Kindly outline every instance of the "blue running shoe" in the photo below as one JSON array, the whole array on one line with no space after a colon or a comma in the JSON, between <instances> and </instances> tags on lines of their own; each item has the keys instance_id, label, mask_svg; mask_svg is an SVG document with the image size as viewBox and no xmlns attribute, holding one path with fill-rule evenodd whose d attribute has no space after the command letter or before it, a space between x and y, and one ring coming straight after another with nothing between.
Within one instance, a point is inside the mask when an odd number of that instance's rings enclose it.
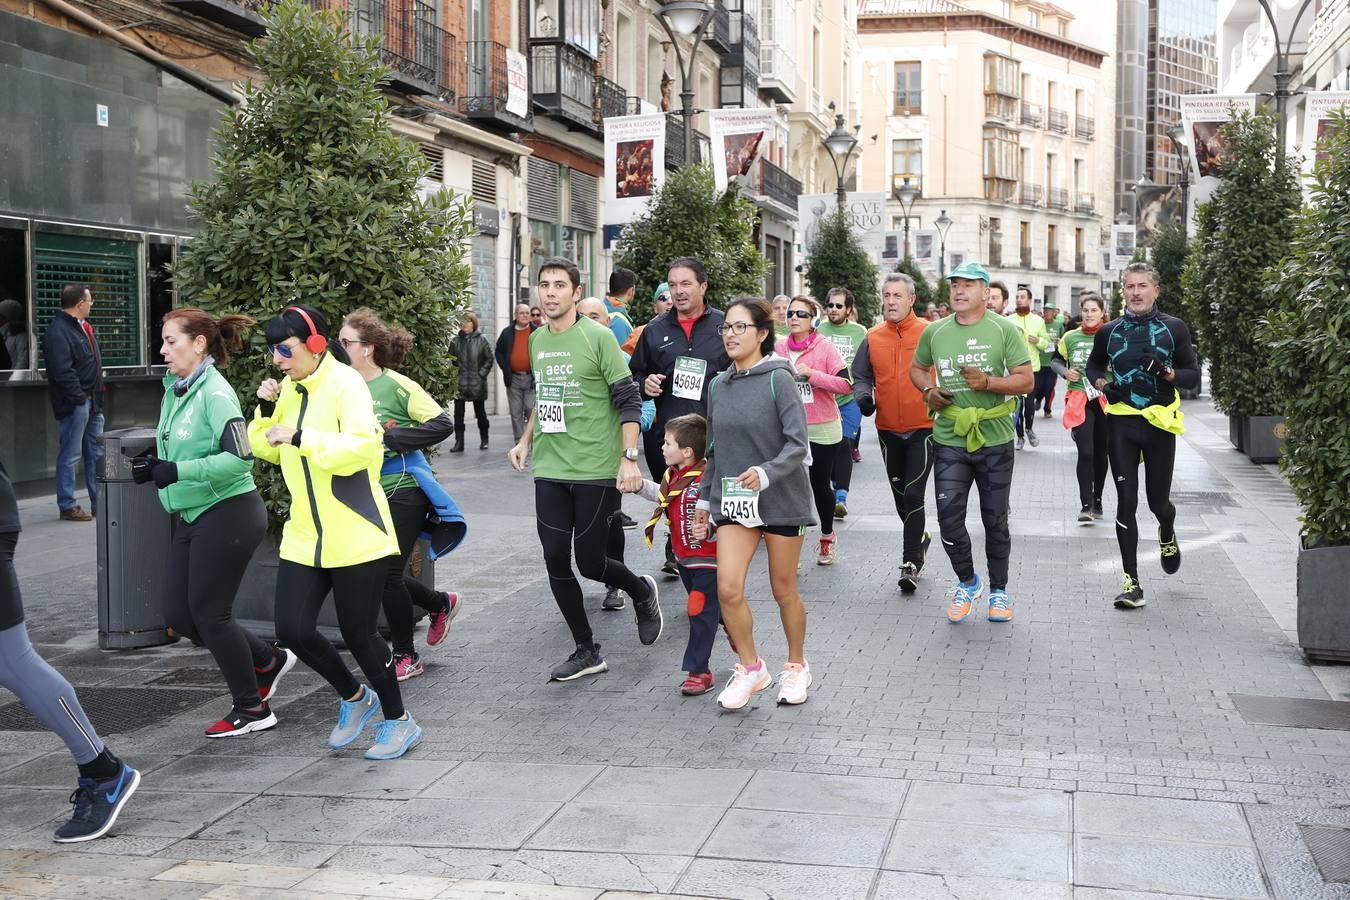
<instances>
[{"instance_id":1,"label":"blue running shoe","mask_svg":"<svg viewBox=\"0 0 1350 900\"><path fill-rule=\"evenodd\" d=\"M401 757L422 736L422 730L415 721L411 713L406 713L406 719L387 719L382 722L377 730L376 741L364 754L366 759L377 760L387 760Z\"/></svg>"},{"instance_id":2,"label":"blue running shoe","mask_svg":"<svg viewBox=\"0 0 1350 900\"><path fill-rule=\"evenodd\" d=\"M374 692L367 686L363 686L362 695L355 701L341 700L338 721L330 736L329 745L335 749L346 747L356 740L369 722L380 710L380 702Z\"/></svg>"},{"instance_id":3,"label":"blue running shoe","mask_svg":"<svg viewBox=\"0 0 1350 900\"><path fill-rule=\"evenodd\" d=\"M983 583L977 573L969 583L959 582L955 589L946 615L951 623L957 623L965 619L971 612L974 605L983 594Z\"/></svg>"},{"instance_id":4,"label":"blue running shoe","mask_svg":"<svg viewBox=\"0 0 1350 900\"><path fill-rule=\"evenodd\" d=\"M54 833L55 842L69 843L93 840L105 835L114 824L122 808L139 785L141 777L138 771L124 763L117 777L103 781L86 778L79 778L77 787L69 801L75 805L72 818Z\"/></svg>"},{"instance_id":5,"label":"blue running shoe","mask_svg":"<svg viewBox=\"0 0 1350 900\"><path fill-rule=\"evenodd\" d=\"M990 622L1010 622L1013 617L1013 610L1011 602L1005 589L1000 588L990 590L987 617Z\"/></svg>"}]
</instances>

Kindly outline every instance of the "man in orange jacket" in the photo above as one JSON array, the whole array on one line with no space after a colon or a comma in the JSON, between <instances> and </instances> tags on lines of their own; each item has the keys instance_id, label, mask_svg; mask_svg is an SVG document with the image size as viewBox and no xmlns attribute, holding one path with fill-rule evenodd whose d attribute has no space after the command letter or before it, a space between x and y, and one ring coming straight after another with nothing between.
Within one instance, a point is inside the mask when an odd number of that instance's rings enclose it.
<instances>
[{"instance_id":1,"label":"man in orange jacket","mask_svg":"<svg viewBox=\"0 0 1350 900\"><path fill-rule=\"evenodd\" d=\"M887 274L882 286L882 323L870 329L852 363L855 399L864 415L875 414L878 437L896 508L903 524L903 544L900 588L906 594L916 591L932 536L925 530L924 496L932 465L932 416L918 389L912 383L908 373L921 333L929 323L913 314L915 294L913 279L902 273Z\"/></svg>"}]
</instances>

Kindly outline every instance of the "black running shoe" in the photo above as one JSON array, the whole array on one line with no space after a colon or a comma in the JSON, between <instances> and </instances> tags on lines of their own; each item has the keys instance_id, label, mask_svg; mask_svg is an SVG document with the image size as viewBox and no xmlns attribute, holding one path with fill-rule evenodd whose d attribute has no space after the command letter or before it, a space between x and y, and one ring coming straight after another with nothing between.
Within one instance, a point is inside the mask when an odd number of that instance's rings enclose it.
<instances>
[{"instance_id":1,"label":"black running shoe","mask_svg":"<svg viewBox=\"0 0 1350 900\"><path fill-rule=\"evenodd\" d=\"M1092 504L1091 511L1092 517L1097 520L1104 518L1104 512L1101 501L1097 500Z\"/></svg>"},{"instance_id":2,"label":"black running shoe","mask_svg":"<svg viewBox=\"0 0 1350 900\"><path fill-rule=\"evenodd\" d=\"M1090 506L1084 505L1081 509L1078 515L1077 520L1080 524L1089 523L1094 520Z\"/></svg>"},{"instance_id":3,"label":"black running shoe","mask_svg":"<svg viewBox=\"0 0 1350 900\"><path fill-rule=\"evenodd\" d=\"M69 843L87 841L101 837L111 829L124 805L139 785L141 776L137 770L123 763L121 771L116 777L103 781L80 778L76 790L70 795L70 802L75 806L72 818L54 833L55 842Z\"/></svg>"},{"instance_id":4,"label":"black running shoe","mask_svg":"<svg viewBox=\"0 0 1350 900\"><path fill-rule=\"evenodd\" d=\"M644 645L652 645L660 636L663 629L663 617L659 602L659 592L655 580L649 576L640 576L648 590L644 595L633 597L640 642Z\"/></svg>"},{"instance_id":5,"label":"black running shoe","mask_svg":"<svg viewBox=\"0 0 1350 900\"><path fill-rule=\"evenodd\" d=\"M898 584L904 594L912 594L917 590L919 579L919 566L912 562L905 562L901 568L901 575L899 579Z\"/></svg>"},{"instance_id":6,"label":"black running shoe","mask_svg":"<svg viewBox=\"0 0 1350 900\"><path fill-rule=\"evenodd\" d=\"M608 666L599 653L600 645L594 644L588 647L584 644L578 644L574 653L562 664L553 670L550 676L550 680L564 682L574 680L592 674L598 674L608 671Z\"/></svg>"},{"instance_id":7,"label":"black running shoe","mask_svg":"<svg viewBox=\"0 0 1350 900\"><path fill-rule=\"evenodd\" d=\"M277 687L283 678L296 664L298 657L295 653L284 648L276 647L275 651L276 657L271 668L266 671L255 670L260 698L265 704L275 699Z\"/></svg>"},{"instance_id":8,"label":"black running shoe","mask_svg":"<svg viewBox=\"0 0 1350 900\"><path fill-rule=\"evenodd\" d=\"M1175 532L1171 540L1163 541L1160 528L1159 534L1161 567L1166 574L1175 574L1181 568L1181 553Z\"/></svg>"},{"instance_id":9,"label":"black running shoe","mask_svg":"<svg viewBox=\"0 0 1350 900\"><path fill-rule=\"evenodd\" d=\"M620 590L615 587L609 587L602 602L602 610L607 611L617 611L625 608L626 603Z\"/></svg>"},{"instance_id":10,"label":"black running shoe","mask_svg":"<svg viewBox=\"0 0 1350 900\"><path fill-rule=\"evenodd\" d=\"M624 512L620 511L618 518L622 528L626 530L631 530L636 528L638 523Z\"/></svg>"},{"instance_id":11,"label":"black running shoe","mask_svg":"<svg viewBox=\"0 0 1350 900\"><path fill-rule=\"evenodd\" d=\"M665 561L660 571L667 576L679 577L678 562L674 554L671 544L668 539L665 548Z\"/></svg>"},{"instance_id":12,"label":"black running shoe","mask_svg":"<svg viewBox=\"0 0 1350 900\"><path fill-rule=\"evenodd\" d=\"M1114 606L1118 609L1133 609L1142 607L1146 605L1146 600L1139 582L1126 573L1123 579L1123 591L1114 599Z\"/></svg>"},{"instance_id":13,"label":"black running shoe","mask_svg":"<svg viewBox=\"0 0 1350 900\"><path fill-rule=\"evenodd\" d=\"M234 736L270 729L277 725L277 719L265 701L259 710L253 711L234 707L229 714L206 729L205 736L209 738L218 738Z\"/></svg>"}]
</instances>

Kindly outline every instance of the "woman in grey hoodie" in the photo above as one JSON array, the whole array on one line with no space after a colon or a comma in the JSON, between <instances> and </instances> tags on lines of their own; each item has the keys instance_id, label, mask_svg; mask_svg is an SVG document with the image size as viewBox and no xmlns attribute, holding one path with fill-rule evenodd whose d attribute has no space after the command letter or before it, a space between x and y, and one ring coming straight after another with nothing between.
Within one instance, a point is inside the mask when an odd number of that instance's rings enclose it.
<instances>
[{"instance_id":1,"label":"woman in grey hoodie","mask_svg":"<svg viewBox=\"0 0 1350 900\"><path fill-rule=\"evenodd\" d=\"M745 598L744 586L750 563L762 537L768 549L771 588L779 609L788 647L788 658L780 678L779 704L801 704L812 679L804 654L806 614L796 577L805 528L815 524L809 480L806 417L795 384L795 372L787 360L773 355L774 335L771 307L761 299L740 297L730 305L720 329L732 366L718 375L709 387L707 457L694 533L706 537L709 517L717 526L718 590L724 624L741 660L717 701L723 709L741 709L753 694L772 685L773 679L754 644L752 615Z\"/></svg>"}]
</instances>

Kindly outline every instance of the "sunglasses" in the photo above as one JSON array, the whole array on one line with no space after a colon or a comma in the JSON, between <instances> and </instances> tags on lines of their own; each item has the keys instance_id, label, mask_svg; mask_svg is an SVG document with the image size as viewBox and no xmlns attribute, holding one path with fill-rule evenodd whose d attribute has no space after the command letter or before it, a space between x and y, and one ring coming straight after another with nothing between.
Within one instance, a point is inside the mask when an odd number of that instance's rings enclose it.
<instances>
[{"instance_id":1,"label":"sunglasses","mask_svg":"<svg viewBox=\"0 0 1350 900\"><path fill-rule=\"evenodd\" d=\"M798 310L788 310L786 313L786 317L790 318L794 317L804 319L813 319L815 314L811 311L810 310Z\"/></svg>"},{"instance_id":2,"label":"sunglasses","mask_svg":"<svg viewBox=\"0 0 1350 900\"><path fill-rule=\"evenodd\" d=\"M291 346L284 343L278 344L268 344L269 353L275 354L279 354L282 358L289 359L293 357L293 351Z\"/></svg>"},{"instance_id":3,"label":"sunglasses","mask_svg":"<svg viewBox=\"0 0 1350 900\"><path fill-rule=\"evenodd\" d=\"M832 309L845 309L847 304L837 303L831 303L827 304L827 308Z\"/></svg>"}]
</instances>

